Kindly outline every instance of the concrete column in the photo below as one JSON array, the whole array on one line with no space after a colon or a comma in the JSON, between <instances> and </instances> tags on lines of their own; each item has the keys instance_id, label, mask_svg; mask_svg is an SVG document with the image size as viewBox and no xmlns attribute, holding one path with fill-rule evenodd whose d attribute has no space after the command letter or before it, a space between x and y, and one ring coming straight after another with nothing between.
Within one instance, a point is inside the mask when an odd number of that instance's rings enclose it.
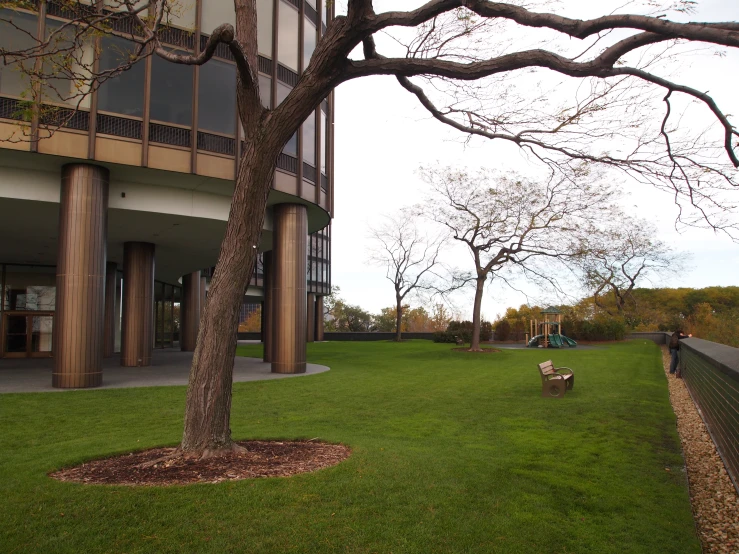
<instances>
[{"instance_id":1,"label":"concrete column","mask_svg":"<svg viewBox=\"0 0 739 554\"><path fill-rule=\"evenodd\" d=\"M316 295L313 293L307 293L307 342L314 342L315 338L315 334L316 312L315 308L316 306Z\"/></svg>"},{"instance_id":2,"label":"concrete column","mask_svg":"<svg viewBox=\"0 0 739 554\"><path fill-rule=\"evenodd\" d=\"M201 272L197 271L186 275L182 277L183 289L183 295L180 310L180 341L181 351L194 351L196 344L199 326L201 307L201 294L200 290L201 280Z\"/></svg>"},{"instance_id":3,"label":"concrete column","mask_svg":"<svg viewBox=\"0 0 739 554\"><path fill-rule=\"evenodd\" d=\"M272 362L273 332L272 322L273 320L272 283L273 277L272 273L273 263L272 251L263 253L263 285L264 297L262 313L262 324L263 362Z\"/></svg>"},{"instance_id":4,"label":"concrete column","mask_svg":"<svg viewBox=\"0 0 739 554\"><path fill-rule=\"evenodd\" d=\"M107 262L106 267L105 290L104 334L104 357L108 358L113 356L115 351L116 323L116 310L117 274L117 264L114 262Z\"/></svg>"},{"instance_id":5,"label":"concrete column","mask_svg":"<svg viewBox=\"0 0 739 554\"><path fill-rule=\"evenodd\" d=\"M139 242L124 242L123 319L121 353L121 365L125 367L141 367L150 365L153 346L154 308L154 265L155 245L151 243Z\"/></svg>"},{"instance_id":6,"label":"concrete column","mask_svg":"<svg viewBox=\"0 0 739 554\"><path fill-rule=\"evenodd\" d=\"M324 295L316 295L316 310L315 341L324 341Z\"/></svg>"},{"instance_id":7,"label":"concrete column","mask_svg":"<svg viewBox=\"0 0 739 554\"><path fill-rule=\"evenodd\" d=\"M307 285L306 275L307 263L307 235L308 225L307 210L305 206L296 204L279 204L274 207L273 229L274 227L272 286L273 317L272 326L273 331L272 372L279 373L304 373L306 368L306 331L307 307L306 303Z\"/></svg>"},{"instance_id":8,"label":"concrete column","mask_svg":"<svg viewBox=\"0 0 739 554\"><path fill-rule=\"evenodd\" d=\"M71 388L94 387L102 385L102 366L104 341L105 287L106 265L107 218L109 173L106 168L85 164L68 164L62 167L56 278L56 308L53 334L54 361L52 377L52 386L58 388Z\"/></svg>"}]
</instances>

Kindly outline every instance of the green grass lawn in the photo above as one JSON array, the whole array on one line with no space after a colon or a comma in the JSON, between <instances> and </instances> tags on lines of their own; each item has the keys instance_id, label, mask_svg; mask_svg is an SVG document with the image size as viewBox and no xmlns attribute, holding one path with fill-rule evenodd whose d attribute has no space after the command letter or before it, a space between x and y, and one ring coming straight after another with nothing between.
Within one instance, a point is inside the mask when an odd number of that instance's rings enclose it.
<instances>
[{"instance_id":1,"label":"green grass lawn","mask_svg":"<svg viewBox=\"0 0 739 554\"><path fill-rule=\"evenodd\" d=\"M453 346L414 341L402 343L325 343L309 345L309 361L330 366L332 371L314 376L234 385L232 420L233 438L318 438L349 445L354 453L343 464L311 474L208 485L149 488L93 486L57 482L47 477L48 472L87 459L179 442L186 388L172 387L0 395L0 552L112 552L303 552L400 553L499 552L504 553L597 552L699 553L676 430L658 347L638 340L597 350L517 350L475 355L450 351ZM549 358L576 371L576 387L562 400L540 399L541 383L535 364ZM261 345L240 348L241 355L261 356Z\"/></svg>"}]
</instances>

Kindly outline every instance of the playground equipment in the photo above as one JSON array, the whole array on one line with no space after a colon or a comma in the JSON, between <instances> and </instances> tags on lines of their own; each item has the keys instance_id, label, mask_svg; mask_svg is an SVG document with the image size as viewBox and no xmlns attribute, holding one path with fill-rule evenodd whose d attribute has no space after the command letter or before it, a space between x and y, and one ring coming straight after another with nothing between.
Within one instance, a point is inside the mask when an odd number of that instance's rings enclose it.
<instances>
[{"instance_id":1,"label":"playground equipment","mask_svg":"<svg viewBox=\"0 0 739 554\"><path fill-rule=\"evenodd\" d=\"M563 335L561 331L561 312L552 306L541 312L544 317L544 321L534 320L530 320L530 335L527 336L527 347L561 348L565 346L576 347L577 342ZM532 337L528 341L528 336Z\"/></svg>"}]
</instances>

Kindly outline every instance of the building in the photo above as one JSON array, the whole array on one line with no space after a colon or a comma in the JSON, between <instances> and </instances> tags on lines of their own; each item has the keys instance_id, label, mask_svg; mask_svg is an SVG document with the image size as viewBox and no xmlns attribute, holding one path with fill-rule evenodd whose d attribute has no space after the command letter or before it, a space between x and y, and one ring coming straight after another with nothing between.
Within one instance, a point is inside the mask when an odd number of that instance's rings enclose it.
<instances>
[{"instance_id":1,"label":"building","mask_svg":"<svg viewBox=\"0 0 739 554\"><path fill-rule=\"evenodd\" d=\"M79 105L63 101L70 88L81 85L61 78L45 83L38 93L42 106L29 121L25 115L28 83L17 69L0 65L0 309L0 357L54 357L53 385L57 387L93 387L102 383L102 358L119 352L122 366L149 366L153 348L180 346L184 350L194 349L201 306L206 295L208 268L214 267L228 215L238 155L244 145L236 111L236 70L228 48L218 47L215 58L201 67L180 66L151 56L103 84ZM315 337L322 296L330 292L330 220L333 214L333 96L326 99L287 145L277 162L261 244L265 264L258 266L244 301L265 303L265 360L273 360L273 372L301 372L305 366L305 340ZM310 57L332 11L329 0L259 0L259 84L265 105L275 105L285 98ZM215 26L234 21L233 3L222 0L182 0L162 35L173 49L197 53ZM74 9L89 9L89 3L31 0L31 10L2 10L2 19L12 19L13 25L0 22L0 43L4 48L27 48L72 17ZM131 28L121 17L110 36L102 36L76 54L103 69L116 67L133 46L119 32ZM273 299L275 283L305 297L303 304ZM288 232L304 247L304 254L278 248ZM286 335L304 337L290 348L279 347ZM290 274L285 267L300 268L305 263L305 275ZM50 135L48 124L61 121L61 128ZM97 4L99 10L107 10L108 0Z\"/></svg>"}]
</instances>

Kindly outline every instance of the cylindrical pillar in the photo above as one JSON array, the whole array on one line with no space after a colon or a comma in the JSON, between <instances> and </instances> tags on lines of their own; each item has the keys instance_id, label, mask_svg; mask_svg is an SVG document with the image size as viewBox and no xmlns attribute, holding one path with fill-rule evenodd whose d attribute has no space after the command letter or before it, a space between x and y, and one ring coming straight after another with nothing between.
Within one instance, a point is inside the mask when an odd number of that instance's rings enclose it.
<instances>
[{"instance_id":1,"label":"cylindrical pillar","mask_svg":"<svg viewBox=\"0 0 739 554\"><path fill-rule=\"evenodd\" d=\"M317 295L316 297L315 318L316 322L315 327L315 341L324 341L324 295Z\"/></svg>"},{"instance_id":2,"label":"cylindrical pillar","mask_svg":"<svg viewBox=\"0 0 739 554\"><path fill-rule=\"evenodd\" d=\"M151 362L153 335L153 320L154 264L155 245L151 243L139 242L124 242L123 319L121 353L121 365L125 367L134 367L149 366Z\"/></svg>"},{"instance_id":3,"label":"cylindrical pillar","mask_svg":"<svg viewBox=\"0 0 739 554\"><path fill-rule=\"evenodd\" d=\"M262 325L263 333L262 337L263 347L263 362L272 362L272 351L273 343L272 338L273 330L272 326L273 316L272 287L272 252L263 252L263 285L264 297L262 315Z\"/></svg>"},{"instance_id":4,"label":"cylindrical pillar","mask_svg":"<svg viewBox=\"0 0 739 554\"><path fill-rule=\"evenodd\" d=\"M274 207L273 227L274 231L272 270L273 334L272 373L303 373L306 369L306 349L307 237L308 225L307 210L304 205L292 204L279 204Z\"/></svg>"},{"instance_id":5,"label":"cylindrical pillar","mask_svg":"<svg viewBox=\"0 0 739 554\"><path fill-rule=\"evenodd\" d=\"M316 318L315 320L316 313L315 309L316 299L316 295L313 293L307 293L307 342L314 342L315 338L315 326Z\"/></svg>"},{"instance_id":6,"label":"cylindrical pillar","mask_svg":"<svg viewBox=\"0 0 739 554\"><path fill-rule=\"evenodd\" d=\"M106 266L105 289L104 330L104 357L108 358L113 356L115 351L116 325L116 313L115 306L116 302L117 280L117 264L114 262L107 262Z\"/></svg>"},{"instance_id":7,"label":"cylindrical pillar","mask_svg":"<svg viewBox=\"0 0 739 554\"><path fill-rule=\"evenodd\" d=\"M201 272L197 271L186 275L182 277L183 291L183 296L180 310L180 343L181 351L194 351L197 340L199 326L201 307L201 295L200 291L201 279Z\"/></svg>"},{"instance_id":8,"label":"cylindrical pillar","mask_svg":"<svg viewBox=\"0 0 739 554\"><path fill-rule=\"evenodd\" d=\"M62 167L56 278L56 307L54 326L54 366L52 376L52 386L59 388L71 388L94 387L101 385L104 335L107 217L109 172L106 168L85 164L68 164Z\"/></svg>"}]
</instances>

